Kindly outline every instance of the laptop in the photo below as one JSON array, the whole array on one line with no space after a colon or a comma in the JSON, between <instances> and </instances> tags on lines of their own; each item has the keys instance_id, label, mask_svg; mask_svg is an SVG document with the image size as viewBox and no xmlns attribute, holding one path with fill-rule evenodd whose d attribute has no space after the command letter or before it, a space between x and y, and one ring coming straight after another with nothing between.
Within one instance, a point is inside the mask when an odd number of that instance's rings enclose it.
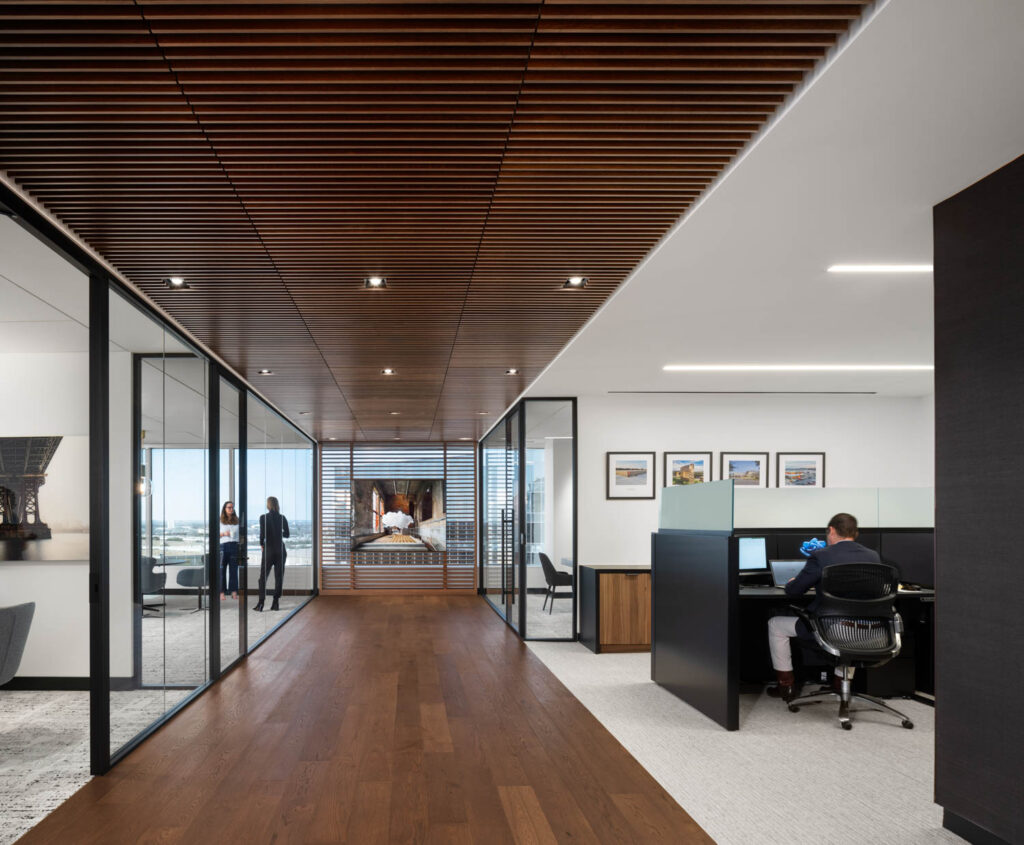
<instances>
[{"instance_id":1,"label":"laptop","mask_svg":"<svg viewBox=\"0 0 1024 845\"><path fill-rule=\"evenodd\" d=\"M779 587L784 587L790 579L794 578L804 567L806 563L806 559L800 559L796 560L770 560L769 564L772 573L774 586Z\"/></svg>"}]
</instances>

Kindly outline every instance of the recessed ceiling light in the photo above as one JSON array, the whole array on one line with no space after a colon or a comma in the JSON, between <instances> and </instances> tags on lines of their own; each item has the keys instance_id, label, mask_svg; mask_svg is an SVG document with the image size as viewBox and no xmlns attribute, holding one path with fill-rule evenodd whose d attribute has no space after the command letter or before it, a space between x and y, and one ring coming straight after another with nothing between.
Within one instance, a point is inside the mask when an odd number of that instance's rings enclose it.
<instances>
[{"instance_id":1,"label":"recessed ceiling light","mask_svg":"<svg viewBox=\"0 0 1024 845\"><path fill-rule=\"evenodd\" d=\"M163 281L168 288L175 289L185 289L189 288L185 278L178 276L172 276L164 279Z\"/></svg>"},{"instance_id":2,"label":"recessed ceiling light","mask_svg":"<svg viewBox=\"0 0 1024 845\"><path fill-rule=\"evenodd\" d=\"M392 439L397 440L401 440L401 438L400 436L396 436Z\"/></svg>"},{"instance_id":3,"label":"recessed ceiling light","mask_svg":"<svg viewBox=\"0 0 1024 845\"><path fill-rule=\"evenodd\" d=\"M387 376L392 376L397 374L393 368L384 368L381 370L381 374Z\"/></svg>"},{"instance_id":4,"label":"recessed ceiling light","mask_svg":"<svg viewBox=\"0 0 1024 845\"><path fill-rule=\"evenodd\" d=\"M272 375L273 371L269 369L265 368L258 370L258 375Z\"/></svg>"},{"instance_id":5,"label":"recessed ceiling light","mask_svg":"<svg viewBox=\"0 0 1024 845\"><path fill-rule=\"evenodd\" d=\"M478 415L489 415L490 412L489 412L485 410L482 410L477 412Z\"/></svg>"},{"instance_id":6,"label":"recessed ceiling light","mask_svg":"<svg viewBox=\"0 0 1024 845\"><path fill-rule=\"evenodd\" d=\"M396 416L401 414L401 412L396 411L392 411L388 413L390 414L388 415Z\"/></svg>"},{"instance_id":7,"label":"recessed ceiling light","mask_svg":"<svg viewBox=\"0 0 1024 845\"><path fill-rule=\"evenodd\" d=\"M469 441L473 439L474 438L468 437L459 437L458 439L461 441Z\"/></svg>"},{"instance_id":8,"label":"recessed ceiling light","mask_svg":"<svg viewBox=\"0 0 1024 845\"><path fill-rule=\"evenodd\" d=\"M843 372L932 371L935 366L920 364L894 365L884 364L880 365L872 364L731 364L709 365L683 365L665 365L662 370L672 372Z\"/></svg>"},{"instance_id":9,"label":"recessed ceiling light","mask_svg":"<svg viewBox=\"0 0 1024 845\"><path fill-rule=\"evenodd\" d=\"M387 281L386 277L380 276L370 276L365 278L364 279L364 287L370 289L382 289L387 287Z\"/></svg>"},{"instance_id":10,"label":"recessed ceiling light","mask_svg":"<svg viewBox=\"0 0 1024 845\"><path fill-rule=\"evenodd\" d=\"M870 273L883 274L906 273L929 273L933 271L933 265L929 264L835 264L827 267L827 272L834 273Z\"/></svg>"},{"instance_id":11,"label":"recessed ceiling light","mask_svg":"<svg viewBox=\"0 0 1024 845\"><path fill-rule=\"evenodd\" d=\"M505 371L506 376L507 375L515 375L519 374L519 370L516 368L510 368Z\"/></svg>"},{"instance_id":12,"label":"recessed ceiling light","mask_svg":"<svg viewBox=\"0 0 1024 845\"><path fill-rule=\"evenodd\" d=\"M337 439L334 437L329 437L328 440L330 441L334 441Z\"/></svg>"},{"instance_id":13,"label":"recessed ceiling light","mask_svg":"<svg viewBox=\"0 0 1024 845\"><path fill-rule=\"evenodd\" d=\"M584 276L576 275L567 278L563 285L563 288L582 288L586 286L588 282L588 278Z\"/></svg>"}]
</instances>

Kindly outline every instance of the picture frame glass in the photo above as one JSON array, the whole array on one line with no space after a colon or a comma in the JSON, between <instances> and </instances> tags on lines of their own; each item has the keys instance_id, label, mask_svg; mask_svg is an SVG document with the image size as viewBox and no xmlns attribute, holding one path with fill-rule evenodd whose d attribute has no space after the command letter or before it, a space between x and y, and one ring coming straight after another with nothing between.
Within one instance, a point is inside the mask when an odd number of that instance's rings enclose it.
<instances>
[{"instance_id":1,"label":"picture frame glass","mask_svg":"<svg viewBox=\"0 0 1024 845\"><path fill-rule=\"evenodd\" d=\"M821 488L825 487L825 453L777 453L777 486L787 488L802 488L806 489Z\"/></svg>"},{"instance_id":2,"label":"picture frame glass","mask_svg":"<svg viewBox=\"0 0 1024 845\"><path fill-rule=\"evenodd\" d=\"M736 487L755 487L766 488L768 484L768 453L723 453L721 457L721 476L723 480L732 479Z\"/></svg>"},{"instance_id":3,"label":"picture frame glass","mask_svg":"<svg viewBox=\"0 0 1024 845\"><path fill-rule=\"evenodd\" d=\"M663 482L664 486L684 486L712 481L712 452L666 452L664 462L664 475Z\"/></svg>"},{"instance_id":4,"label":"picture frame glass","mask_svg":"<svg viewBox=\"0 0 1024 845\"><path fill-rule=\"evenodd\" d=\"M655 472L654 452L650 452L607 452L606 481L606 497L610 499L641 498L654 498Z\"/></svg>"}]
</instances>

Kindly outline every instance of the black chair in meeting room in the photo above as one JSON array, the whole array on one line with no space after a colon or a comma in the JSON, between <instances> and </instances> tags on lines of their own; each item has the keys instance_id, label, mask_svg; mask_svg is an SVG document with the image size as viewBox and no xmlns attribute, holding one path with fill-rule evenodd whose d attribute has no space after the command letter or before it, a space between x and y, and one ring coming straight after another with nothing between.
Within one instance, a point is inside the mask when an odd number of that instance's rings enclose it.
<instances>
[{"instance_id":1,"label":"black chair in meeting room","mask_svg":"<svg viewBox=\"0 0 1024 845\"><path fill-rule=\"evenodd\" d=\"M179 570L176 577L177 584L183 587L197 589L197 607L193 612L197 612L203 609L203 604L202 602L204 590L208 587L206 557L204 554L202 565L196 566L188 566Z\"/></svg>"},{"instance_id":2,"label":"black chair in meeting room","mask_svg":"<svg viewBox=\"0 0 1024 845\"><path fill-rule=\"evenodd\" d=\"M554 598L573 598L574 593L571 589L568 593L556 591L558 587L573 586L573 573L557 570L549 558L545 553L539 553L539 557L547 585L547 589L542 609L544 609L550 600L549 615L553 612Z\"/></svg>"},{"instance_id":3,"label":"black chair in meeting room","mask_svg":"<svg viewBox=\"0 0 1024 845\"><path fill-rule=\"evenodd\" d=\"M803 706L835 699L839 702L838 718L842 729L851 730L851 704L860 700L871 706L862 709L889 713L899 718L904 729L914 726L908 717L876 697L851 692L851 684L856 668L869 668L883 665L899 654L901 646L902 621L894 606L898 591L898 571L885 564L864 562L829 565L823 569L817 609L811 614L798 607L793 608L804 620L813 635L815 648L842 674L834 682L839 688L825 688L789 702L789 711L796 712Z\"/></svg>"},{"instance_id":4,"label":"black chair in meeting room","mask_svg":"<svg viewBox=\"0 0 1024 845\"><path fill-rule=\"evenodd\" d=\"M156 562L155 558L148 556L140 556L140 595L142 599L142 610L159 611L166 605L162 600L160 604L145 604L145 596L158 595L163 597L167 576L166 572L155 572L153 568Z\"/></svg>"}]
</instances>

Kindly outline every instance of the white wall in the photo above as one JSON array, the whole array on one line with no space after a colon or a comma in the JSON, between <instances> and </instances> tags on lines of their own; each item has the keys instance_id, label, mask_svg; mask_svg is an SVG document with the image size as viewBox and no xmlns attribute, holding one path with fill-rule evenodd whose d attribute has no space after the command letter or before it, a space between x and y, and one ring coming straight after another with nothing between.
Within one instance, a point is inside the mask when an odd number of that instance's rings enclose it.
<instances>
[{"instance_id":1,"label":"white wall","mask_svg":"<svg viewBox=\"0 0 1024 845\"><path fill-rule=\"evenodd\" d=\"M775 485L775 452L825 451L827 487L913 487L934 485L934 405L932 397L835 396L649 395L580 396L578 401L579 563L648 563L650 558L650 534L657 529L660 490L663 485L663 455L665 451L714 451L714 478L719 479L719 453L724 450L769 452L770 484ZM605 453L609 451L656 451L656 498L652 500L605 500Z\"/></svg>"}]
</instances>

